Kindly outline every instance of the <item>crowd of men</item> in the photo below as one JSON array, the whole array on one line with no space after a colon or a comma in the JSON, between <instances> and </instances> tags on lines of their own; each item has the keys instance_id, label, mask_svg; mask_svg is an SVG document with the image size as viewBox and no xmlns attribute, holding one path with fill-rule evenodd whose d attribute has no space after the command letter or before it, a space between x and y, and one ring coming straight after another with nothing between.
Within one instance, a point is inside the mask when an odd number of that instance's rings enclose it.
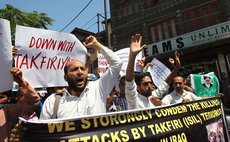
<instances>
[{"instance_id":1,"label":"crowd of men","mask_svg":"<svg viewBox=\"0 0 230 142\"><path fill-rule=\"evenodd\" d=\"M19 91L13 93L10 91L0 93L0 102L1 106L0 113L0 142L15 141L20 141L26 129L18 123L18 117L22 117L31 121L45 120L49 119L68 118L79 117L87 115L94 115L111 112L145 108L153 108L156 106L170 105L171 104L192 101L202 99L202 98L195 95L193 89L187 85L184 77L176 75L178 71L181 67L180 56L177 50L174 55L174 59L170 58L169 61L173 68L171 73L167 76L160 86L156 87L150 74L146 69L149 65L142 60L138 62L142 68L142 72L135 72L134 67L136 66L135 61L137 55L146 46L142 44L142 36L138 34L131 37L129 59L125 76L119 76L120 70L122 66L122 60L111 50L103 45L93 36L88 36L83 44L87 48L91 48L101 53L106 59L110 65L102 75L96 81L90 81L87 79L88 75L88 65L78 60L74 59L67 63L64 69L64 78L68 85L63 87L62 86L50 87L47 88L47 94L43 96L38 95L36 89L31 87L28 82L23 79L22 73L18 68L12 67L11 72L14 78L14 81L18 83ZM119 92L114 88L118 82ZM172 84L173 91L169 93L169 89Z\"/></svg>"}]
</instances>

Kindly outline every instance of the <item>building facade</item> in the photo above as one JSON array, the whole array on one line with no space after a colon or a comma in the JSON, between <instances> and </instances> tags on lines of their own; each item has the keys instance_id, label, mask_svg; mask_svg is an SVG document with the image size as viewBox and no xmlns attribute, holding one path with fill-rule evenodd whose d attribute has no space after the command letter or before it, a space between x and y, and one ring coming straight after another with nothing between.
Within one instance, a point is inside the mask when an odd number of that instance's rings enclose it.
<instances>
[{"instance_id":1,"label":"building facade","mask_svg":"<svg viewBox=\"0 0 230 142\"><path fill-rule=\"evenodd\" d=\"M190 74L213 72L218 76L221 88L221 92L225 94L224 99L224 103L226 107L230 108L230 48L230 1L228 0L197 0L195 1L187 0L124 0L118 1L114 0L110 0L110 6L112 29L111 37L112 41L111 40L112 47L116 50L129 46L130 42L130 37L139 32L143 37L144 42L148 46L144 50L145 56L148 57L148 61L150 61L155 57L167 65L168 58L173 55L174 51L177 50L181 53L182 68L179 73L187 77Z\"/></svg>"}]
</instances>

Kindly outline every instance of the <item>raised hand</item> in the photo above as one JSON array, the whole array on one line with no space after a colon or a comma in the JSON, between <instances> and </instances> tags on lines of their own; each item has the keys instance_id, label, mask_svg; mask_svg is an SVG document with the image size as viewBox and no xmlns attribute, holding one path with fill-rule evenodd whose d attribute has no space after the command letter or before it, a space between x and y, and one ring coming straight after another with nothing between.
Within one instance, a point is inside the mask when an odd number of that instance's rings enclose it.
<instances>
[{"instance_id":1,"label":"raised hand","mask_svg":"<svg viewBox=\"0 0 230 142\"><path fill-rule=\"evenodd\" d=\"M162 104L161 100L153 96L149 96L151 97L149 98L152 104L154 104L156 106L161 106Z\"/></svg>"},{"instance_id":2,"label":"raised hand","mask_svg":"<svg viewBox=\"0 0 230 142\"><path fill-rule=\"evenodd\" d=\"M174 54L175 61L175 65L177 69L180 69L181 68L180 57L180 53L177 51L175 51L175 56Z\"/></svg>"},{"instance_id":3,"label":"raised hand","mask_svg":"<svg viewBox=\"0 0 230 142\"><path fill-rule=\"evenodd\" d=\"M22 71L19 69L15 67L12 67L10 70L11 74L13 75L14 81L18 83L20 87L21 86L26 86L27 85L26 81L22 78Z\"/></svg>"},{"instance_id":4,"label":"raised hand","mask_svg":"<svg viewBox=\"0 0 230 142\"><path fill-rule=\"evenodd\" d=\"M141 46L142 38L143 37L139 35L141 34L136 34L136 35L131 37L130 52L131 55L132 53L136 55L145 47L145 45Z\"/></svg>"},{"instance_id":5,"label":"raised hand","mask_svg":"<svg viewBox=\"0 0 230 142\"><path fill-rule=\"evenodd\" d=\"M103 46L103 45L98 42L96 38L97 37L95 37L91 35L87 37L85 41L84 43L83 41L84 46L87 48L94 48L94 49L99 51Z\"/></svg>"},{"instance_id":6,"label":"raised hand","mask_svg":"<svg viewBox=\"0 0 230 142\"><path fill-rule=\"evenodd\" d=\"M175 63L174 59L170 57L168 61L169 61L171 67L175 67Z\"/></svg>"},{"instance_id":7,"label":"raised hand","mask_svg":"<svg viewBox=\"0 0 230 142\"><path fill-rule=\"evenodd\" d=\"M17 57L18 53L18 49L15 47L12 48L12 53L13 57Z\"/></svg>"}]
</instances>

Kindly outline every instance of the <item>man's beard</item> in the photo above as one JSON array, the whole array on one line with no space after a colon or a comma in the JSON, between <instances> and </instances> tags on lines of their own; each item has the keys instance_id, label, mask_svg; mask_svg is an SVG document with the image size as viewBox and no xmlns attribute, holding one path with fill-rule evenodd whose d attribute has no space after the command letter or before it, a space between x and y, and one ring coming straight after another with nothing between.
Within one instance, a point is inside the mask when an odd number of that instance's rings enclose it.
<instances>
[{"instance_id":1,"label":"man's beard","mask_svg":"<svg viewBox=\"0 0 230 142\"><path fill-rule=\"evenodd\" d=\"M76 81L75 80L77 79L68 79L68 84L70 89L76 91L81 92L85 89L86 85L86 81L87 82L85 78L84 82L84 86L83 87L79 87L76 85Z\"/></svg>"},{"instance_id":2,"label":"man's beard","mask_svg":"<svg viewBox=\"0 0 230 142\"><path fill-rule=\"evenodd\" d=\"M152 91L148 92L142 93L143 96L148 97L152 95Z\"/></svg>"}]
</instances>

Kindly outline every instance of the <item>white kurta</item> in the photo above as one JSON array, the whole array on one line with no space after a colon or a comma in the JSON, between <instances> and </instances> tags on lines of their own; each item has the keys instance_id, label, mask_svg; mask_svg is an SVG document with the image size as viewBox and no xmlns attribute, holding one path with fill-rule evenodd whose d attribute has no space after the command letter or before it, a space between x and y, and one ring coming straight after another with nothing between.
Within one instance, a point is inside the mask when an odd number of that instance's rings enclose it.
<instances>
[{"instance_id":1,"label":"white kurta","mask_svg":"<svg viewBox=\"0 0 230 142\"><path fill-rule=\"evenodd\" d=\"M106 113L106 98L109 94L117 81L122 64L122 60L111 50L105 47L103 47L100 51L106 59L108 62L110 66L109 67L106 71L101 77L101 78L96 81L92 81L88 83L88 84L84 90L79 97L70 95L68 92L64 93L64 94L61 98L59 106L57 113L57 118L69 118L87 115ZM54 104L55 100L55 94L53 94L47 98L44 103L40 117L41 120L50 119L53 113Z\"/></svg>"}]
</instances>

